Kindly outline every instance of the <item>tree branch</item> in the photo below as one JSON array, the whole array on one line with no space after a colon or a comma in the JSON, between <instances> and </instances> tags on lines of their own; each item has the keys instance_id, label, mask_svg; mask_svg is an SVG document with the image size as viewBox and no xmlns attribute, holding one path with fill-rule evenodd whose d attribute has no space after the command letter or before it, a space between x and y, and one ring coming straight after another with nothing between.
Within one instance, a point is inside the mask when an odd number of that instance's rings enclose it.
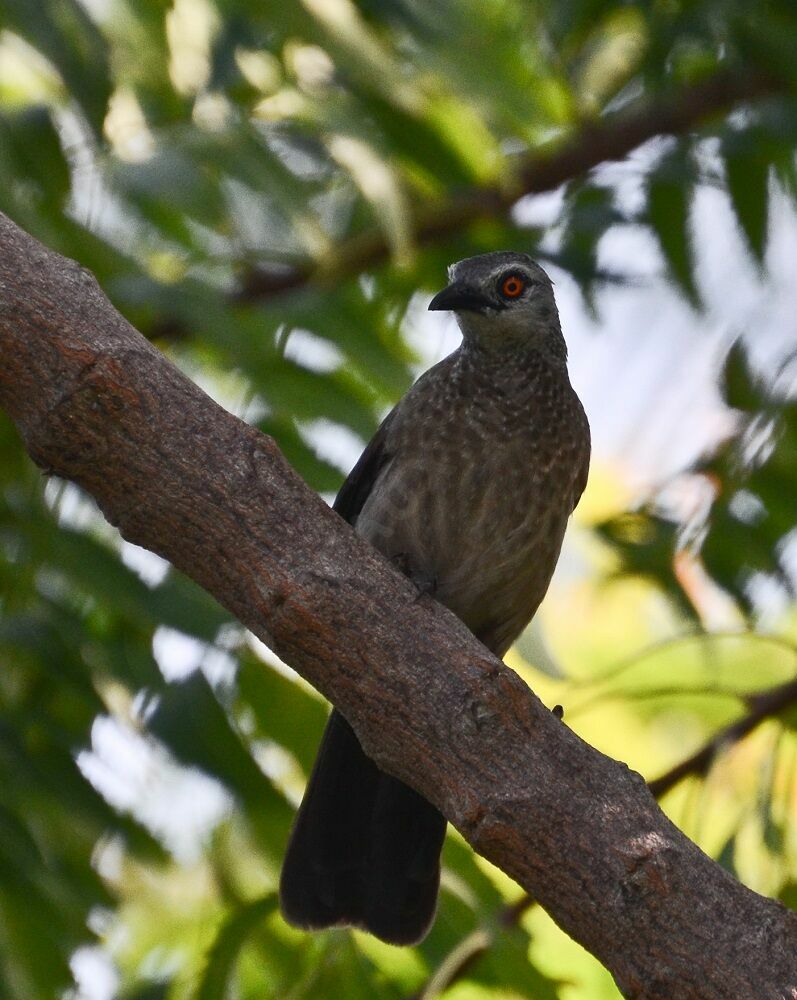
<instances>
[{"instance_id":1,"label":"tree branch","mask_svg":"<svg viewBox=\"0 0 797 1000\"><path fill-rule=\"evenodd\" d=\"M15 422L31 456L41 466L84 487L125 537L156 552L192 577L341 709L376 762L432 800L478 851L504 870L539 901L563 928L606 964L625 996L650 998L797 997L797 915L745 888L689 841L661 812L640 776L592 749L543 706L518 676L489 654L452 614L418 592L311 491L285 462L273 441L220 408L117 314L88 272L44 248L0 215L0 402Z\"/></svg>"},{"instance_id":2,"label":"tree branch","mask_svg":"<svg viewBox=\"0 0 797 1000\"><path fill-rule=\"evenodd\" d=\"M649 789L657 799L661 797L687 777L694 775L704 776L719 753L745 738L764 721L777 715L797 702L797 680L792 680L771 689L746 696L748 711L742 716L722 729L693 754L677 764L658 778L648 782Z\"/></svg>"},{"instance_id":3,"label":"tree branch","mask_svg":"<svg viewBox=\"0 0 797 1000\"><path fill-rule=\"evenodd\" d=\"M657 800L689 776L705 776L718 755L742 740L767 719L776 717L797 702L797 678L771 689L749 695L745 699L749 711L718 732L693 754L676 764L658 778L648 781L648 788ZM438 981L445 978L446 988L461 979L472 965L495 944L495 933L481 927L469 935L448 954L437 970L432 973L424 986L411 1000L423 1000L427 991L433 996ZM525 895L518 900L501 908L497 915L498 926L514 926L535 902L531 896Z\"/></svg>"},{"instance_id":4,"label":"tree branch","mask_svg":"<svg viewBox=\"0 0 797 1000\"><path fill-rule=\"evenodd\" d=\"M737 73L721 71L706 79L653 100L641 97L629 107L586 124L567 140L551 142L550 146L523 156L516 165L514 183L476 186L455 193L443 202L423 203L415 207L411 228L416 246L424 247L456 234L471 223L505 214L524 195L545 193L579 177L604 162L620 159L656 135L682 135L729 111L738 104L769 96L781 90L778 81L759 72ZM337 247L331 259L269 270L254 266L242 275L240 286L232 296L231 302L250 303L269 300L311 284L323 286L337 283L385 263L391 250L381 229L375 227L348 239ZM153 339L172 339L185 333L181 319L165 315L145 331Z\"/></svg>"},{"instance_id":5,"label":"tree branch","mask_svg":"<svg viewBox=\"0 0 797 1000\"><path fill-rule=\"evenodd\" d=\"M739 104L771 95L779 89L777 81L759 72L737 73L721 71L704 80L653 100L641 97L629 107L582 126L569 140L552 142L550 147L527 154L517 163L514 184L470 187L457 193L442 203L418 205L412 229L417 246L429 245L456 234L471 223L506 213L522 195L545 193L579 177L604 162L621 159L650 138L665 134L678 135L687 133ZM380 229L372 229L349 239L337 248L333 261L274 272L254 270L245 275L237 299L249 302L268 299L306 284L336 282L384 263L391 251Z\"/></svg>"}]
</instances>

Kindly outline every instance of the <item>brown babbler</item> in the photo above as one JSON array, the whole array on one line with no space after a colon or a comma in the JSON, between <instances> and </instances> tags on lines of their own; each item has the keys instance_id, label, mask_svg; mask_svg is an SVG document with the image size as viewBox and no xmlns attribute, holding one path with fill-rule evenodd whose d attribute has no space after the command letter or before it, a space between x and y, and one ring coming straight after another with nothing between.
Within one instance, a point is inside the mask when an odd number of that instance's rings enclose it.
<instances>
[{"instance_id":1,"label":"brown babbler","mask_svg":"<svg viewBox=\"0 0 797 1000\"><path fill-rule=\"evenodd\" d=\"M459 348L424 374L386 417L339 492L334 507L361 534L424 589L452 610L492 652L501 658L538 609L554 571L568 520L586 485L591 439L586 416L568 377L566 349L550 279L538 264L524 253L494 252L460 261L449 268L449 285L432 299L428 309L454 311L464 338ZM281 908L288 922L309 930L338 925L359 927L392 944L411 944L425 936L435 914L446 820L438 810L407 785L379 770L363 751L352 729L337 709L332 711L290 839L280 884Z\"/></svg>"}]
</instances>

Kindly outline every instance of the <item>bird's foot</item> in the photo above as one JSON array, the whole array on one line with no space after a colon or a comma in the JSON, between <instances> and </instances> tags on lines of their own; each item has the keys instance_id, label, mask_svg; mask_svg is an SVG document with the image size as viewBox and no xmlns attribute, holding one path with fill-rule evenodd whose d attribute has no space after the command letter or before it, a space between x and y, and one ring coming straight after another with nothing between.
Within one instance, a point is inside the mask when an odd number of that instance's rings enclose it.
<instances>
[{"instance_id":1,"label":"bird's foot","mask_svg":"<svg viewBox=\"0 0 797 1000\"><path fill-rule=\"evenodd\" d=\"M398 553L392 557L391 561L416 587L418 591L416 601L425 596L435 597L438 587L438 581L436 575L419 569L411 564L409 556L405 553Z\"/></svg>"},{"instance_id":2,"label":"bird's foot","mask_svg":"<svg viewBox=\"0 0 797 1000\"><path fill-rule=\"evenodd\" d=\"M429 597L434 598L438 589L438 580L435 574L424 574L413 574L410 578L415 585L418 591L416 598L417 601L424 597Z\"/></svg>"}]
</instances>

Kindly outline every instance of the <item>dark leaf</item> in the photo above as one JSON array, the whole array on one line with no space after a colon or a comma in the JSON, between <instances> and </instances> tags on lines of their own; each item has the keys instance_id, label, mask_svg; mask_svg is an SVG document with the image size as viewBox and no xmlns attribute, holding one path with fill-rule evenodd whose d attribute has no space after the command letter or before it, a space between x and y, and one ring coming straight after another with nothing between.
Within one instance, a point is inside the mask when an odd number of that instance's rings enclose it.
<instances>
[{"instance_id":1,"label":"dark leaf","mask_svg":"<svg viewBox=\"0 0 797 1000\"><path fill-rule=\"evenodd\" d=\"M700 304L700 299L694 277L694 257L690 229L690 207L694 181L692 168L679 150L664 158L651 175L648 182L648 218L660 245L672 275L690 303L697 308Z\"/></svg>"},{"instance_id":2,"label":"dark leaf","mask_svg":"<svg viewBox=\"0 0 797 1000\"><path fill-rule=\"evenodd\" d=\"M768 219L770 162L764 138L760 135L745 132L730 134L723 143L723 153L726 165L728 187L737 217L753 253L759 263L763 263L766 246Z\"/></svg>"}]
</instances>

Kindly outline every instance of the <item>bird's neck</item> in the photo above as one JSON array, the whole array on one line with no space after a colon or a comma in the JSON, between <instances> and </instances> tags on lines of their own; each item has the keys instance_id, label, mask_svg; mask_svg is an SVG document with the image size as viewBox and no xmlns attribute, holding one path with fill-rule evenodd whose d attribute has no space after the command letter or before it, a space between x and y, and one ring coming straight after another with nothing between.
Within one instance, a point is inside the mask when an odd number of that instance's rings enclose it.
<instances>
[{"instance_id":1,"label":"bird's neck","mask_svg":"<svg viewBox=\"0 0 797 1000\"><path fill-rule=\"evenodd\" d=\"M485 370L494 369L505 374L509 371L537 370L540 366L549 369L561 369L566 375L567 367L567 347L560 330L549 330L536 336L527 332L522 335L496 338L473 337L465 333L459 351L463 364L477 366Z\"/></svg>"}]
</instances>

